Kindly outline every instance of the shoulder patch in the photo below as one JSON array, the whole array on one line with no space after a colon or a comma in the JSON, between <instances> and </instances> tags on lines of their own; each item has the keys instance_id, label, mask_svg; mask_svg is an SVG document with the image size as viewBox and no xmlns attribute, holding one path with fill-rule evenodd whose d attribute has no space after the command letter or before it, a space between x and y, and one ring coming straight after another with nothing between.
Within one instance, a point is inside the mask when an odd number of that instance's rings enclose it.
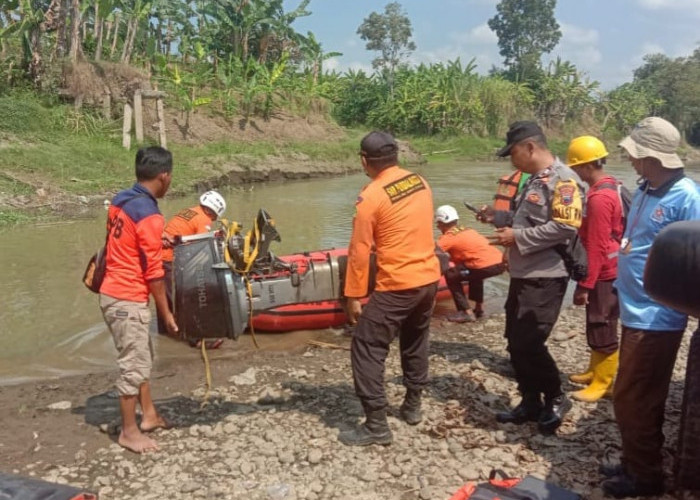
<instances>
[{"instance_id":1,"label":"shoulder patch","mask_svg":"<svg viewBox=\"0 0 700 500\"><path fill-rule=\"evenodd\" d=\"M581 226L583 209L583 205L578 188L574 180L560 181L555 186L552 204L552 217L554 221L578 228Z\"/></svg>"},{"instance_id":2,"label":"shoulder patch","mask_svg":"<svg viewBox=\"0 0 700 500\"><path fill-rule=\"evenodd\" d=\"M421 177L416 174L410 174L383 187L383 188L392 203L396 203L404 198L427 188Z\"/></svg>"},{"instance_id":3,"label":"shoulder patch","mask_svg":"<svg viewBox=\"0 0 700 500\"><path fill-rule=\"evenodd\" d=\"M188 208L181 211L175 216L178 217L188 221L192 220L197 214L197 212L193 210Z\"/></svg>"},{"instance_id":4,"label":"shoulder patch","mask_svg":"<svg viewBox=\"0 0 700 500\"><path fill-rule=\"evenodd\" d=\"M527 199L529 202L533 203L538 204L541 200L540 194L536 192L532 192L528 194Z\"/></svg>"},{"instance_id":5,"label":"shoulder patch","mask_svg":"<svg viewBox=\"0 0 700 500\"><path fill-rule=\"evenodd\" d=\"M562 183L557 186L557 190L558 190L561 202L562 205L567 206L571 205L573 203L574 197L576 191L575 186L570 184L566 184Z\"/></svg>"}]
</instances>

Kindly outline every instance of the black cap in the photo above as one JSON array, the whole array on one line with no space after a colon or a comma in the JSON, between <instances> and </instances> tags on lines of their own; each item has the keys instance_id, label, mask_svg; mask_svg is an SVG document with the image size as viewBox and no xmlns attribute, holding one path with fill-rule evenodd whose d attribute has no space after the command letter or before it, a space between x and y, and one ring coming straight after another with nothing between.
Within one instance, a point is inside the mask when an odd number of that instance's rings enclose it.
<instances>
[{"instance_id":1,"label":"black cap","mask_svg":"<svg viewBox=\"0 0 700 500\"><path fill-rule=\"evenodd\" d=\"M517 143L528 138L540 135L544 137L544 134L541 128L534 121L519 121L511 124L506 136L506 145L497 152L497 156L502 157L510 156L511 148Z\"/></svg>"},{"instance_id":2,"label":"black cap","mask_svg":"<svg viewBox=\"0 0 700 500\"><path fill-rule=\"evenodd\" d=\"M395 155L398 151L398 146L393 136L389 133L377 131L372 131L363 138L360 145L362 155L368 158L387 158Z\"/></svg>"}]
</instances>

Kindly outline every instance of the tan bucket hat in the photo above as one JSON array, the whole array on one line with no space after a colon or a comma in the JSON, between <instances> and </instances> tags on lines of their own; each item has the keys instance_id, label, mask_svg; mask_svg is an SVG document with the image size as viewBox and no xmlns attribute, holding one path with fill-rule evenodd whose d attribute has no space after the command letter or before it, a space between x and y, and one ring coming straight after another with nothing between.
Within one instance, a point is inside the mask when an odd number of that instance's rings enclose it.
<instances>
[{"instance_id":1,"label":"tan bucket hat","mask_svg":"<svg viewBox=\"0 0 700 500\"><path fill-rule=\"evenodd\" d=\"M648 117L638 123L629 136L625 137L618 145L623 148L634 158L652 157L658 159L664 167L670 169L683 168L683 162L675 152L680 144L681 137L679 132L673 124L659 117Z\"/></svg>"}]
</instances>

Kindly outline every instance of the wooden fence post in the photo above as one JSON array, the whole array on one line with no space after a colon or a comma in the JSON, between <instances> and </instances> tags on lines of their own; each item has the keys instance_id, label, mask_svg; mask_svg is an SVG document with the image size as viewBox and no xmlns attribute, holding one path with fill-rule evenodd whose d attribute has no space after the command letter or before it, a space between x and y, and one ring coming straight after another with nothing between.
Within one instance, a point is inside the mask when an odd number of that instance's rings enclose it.
<instances>
[{"instance_id":1,"label":"wooden fence post","mask_svg":"<svg viewBox=\"0 0 700 500\"><path fill-rule=\"evenodd\" d=\"M103 117L108 120L111 119L111 93L109 89L105 87L105 93L103 94L102 109Z\"/></svg>"},{"instance_id":2,"label":"wooden fence post","mask_svg":"<svg viewBox=\"0 0 700 500\"><path fill-rule=\"evenodd\" d=\"M127 102L124 106L123 134L123 147L130 150L131 142L131 135L132 109L131 105Z\"/></svg>"},{"instance_id":3,"label":"wooden fence post","mask_svg":"<svg viewBox=\"0 0 700 500\"><path fill-rule=\"evenodd\" d=\"M159 142L161 147L167 148L166 133L165 125L164 108L163 101L161 97L156 98L156 107L158 123L159 137Z\"/></svg>"},{"instance_id":4,"label":"wooden fence post","mask_svg":"<svg viewBox=\"0 0 700 500\"><path fill-rule=\"evenodd\" d=\"M137 143L142 143L144 139L143 123L143 119L142 98L141 90L137 89L134 93L134 114L135 134Z\"/></svg>"}]
</instances>

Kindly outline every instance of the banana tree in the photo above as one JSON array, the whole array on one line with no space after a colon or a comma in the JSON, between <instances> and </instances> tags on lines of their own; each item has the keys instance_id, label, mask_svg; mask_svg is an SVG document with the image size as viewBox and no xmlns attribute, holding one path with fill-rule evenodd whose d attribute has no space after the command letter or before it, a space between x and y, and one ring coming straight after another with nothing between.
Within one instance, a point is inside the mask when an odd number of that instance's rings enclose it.
<instances>
[{"instance_id":1,"label":"banana tree","mask_svg":"<svg viewBox=\"0 0 700 500\"><path fill-rule=\"evenodd\" d=\"M41 48L42 36L45 29L44 19L45 12L40 2L29 0L4 0L4 9L17 11L19 19L13 19L8 26L0 30L0 38L18 37L21 41L23 53L23 67L33 83L39 85L42 74L42 53Z\"/></svg>"},{"instance_id":2,"label":"banana tree","mask_svg":"<svg viewBox=\"0 0 700 500\"><path fill-rule=\"evenodd\" d=\"M127 19L127 32L122 50L121 61L128 64L132 56L134 48L134 43L140 22L148 17L152 4L152 0L122 0L121 7Z\"/></svg>"}]
</instances>

